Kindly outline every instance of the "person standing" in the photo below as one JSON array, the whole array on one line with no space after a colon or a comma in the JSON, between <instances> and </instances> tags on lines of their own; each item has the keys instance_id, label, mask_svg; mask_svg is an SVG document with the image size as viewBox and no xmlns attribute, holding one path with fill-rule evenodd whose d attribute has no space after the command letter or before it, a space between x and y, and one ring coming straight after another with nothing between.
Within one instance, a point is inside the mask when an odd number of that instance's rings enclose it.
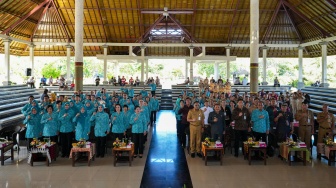
<instances>
[{"instance_id":1,"label":"person standing","mask_svg":"<svg viewBox=\"0 0 336 188\"><path fill-rule=\"evenodd\" d=\"M26 116L24 121L23 122L24 125L25 123L27 128L25 136L27 138L28 144L28 148L30 148L30 144L33 139L34 138L38 138L42 136L43 126L42 128L41 121L41 115L37 113L37 109L36 107L32 107L31 112L30 114Z\"/></svg>"},{"instance_id":2,"label":"person standing","mask_svg":"<svg viewBox=\"0 0 336 188\"><path fill-rule=\"evenodd\" d=\"M329 106L326 104L325 103L322 107L322 112L317 114L317 122L319 123L318 136L318 143L323 143L323 138L328 134L332 135L332 131L334 130L335 124L335 118L333 114L328 111Z\"/></svg>"},{"instance_id":3,"label":"person standing","mask_svg":"<svg viewBox=\"0 0 336 188\"><path fill-rule=\"evenodd\" d=\"M221 142L223 139L223 137L225 133L225 115L223 111L221 111L221 108L219 104L215 104L214 108L215 110L211 112L210 113L208 117L208 122L210 123L211 129L211 137L212 139L216 139L218 138Z\"/></svg>"},{"instance_id":4,"label":"person standing","mask_svg":"<svg viewBox=\"0 0 336 188\"><path fill-rule=\"evenodd\" d=\"M89 108L87 108L83 106L73 119L73 121L76 125L75 126L75 138L78 142L79 141L82 139L89 140L89 137L91 125L90 118L91 116L89 110L85 110Z\"/></svg>"},{"instance_id":5,"label":"person standing","mask_svg":"<svg viewBox=\"0 0 336 188\"><path fill-rule=\"evenodd\" d=\"M241 142L247 141L247 132L250 132L251 130L250 123L251 117L249 111L246 107L244 107L243 99L239 98L241 99L238 99L237 107L233 110L232 114L232 118L235 122L234 131L235 136L235 140L234 144L235 152L234 156L237 157L238 157L239 145L240 142L243 141Z\"/></svg>"},{"instance_id":6,"label":"person standing","mask_svg":"<svg viewBox=\"0 0 336 188\"><path fill-rule=\"evenodd\" d=\"M253 110L251 120L253 123L253 136L254 136L256 140L261 140L264 142L266 142L266 137L269 133L270 128L270 124L268 115L267 111L263 109L263 103L259 101L257 105L257 109Z\"/></svg>"},{"instance_id":7,"label":"person standing","mask_svg":"<svg viewBox=\"0 0 336 188\"><path fill-rule=\"evenodd\" d=\"M293 114L287 111L288 105L287 103L283 103L281 106L281 111L278 112L275 117L276 127L277 127L276 132L276 138L278 143L285 142L287 138L288 137L289 137L291 131L291 126L290 126L293 121Z\"/></svg>"},{"instance_id":8,"label":"person standing","mask_svg":"<svg viewBox=\"0 0 336 188\"><path fill-rule=\"evenodd\" d=\"M191 104L191 100L190 98L186 98L185 105L183 100L180 101L180 109L178 110L178 114L182 116L181 119L181 129L180 136L181 136L180 140L182 140L182 147L186 147L186 134L190 135L189 134L189 121L188 123L187 118L189 110L194 108ZM188 142L189 144L191 143L189 142Z\"/></svg>"},{"instance_id":9,"label":"person standing","mask_svg":"<svg viewBox=\"0 0 336 188\"><path fill-rule=\"evenodd\" d=\"M99 105L98 107L98 111L97 112L93 112L93 114L90 119L91 122L95 121L94 133L97 140L97 158L100 157L104 158L105 151L106 139L106 135L109 134L110 130L109 121L109 115L103 111L103 105Z\"/></svg>"},{"instance_id":10,"label":"person standing","mask_svg":"<svg viewBox=\"0 0 336 188\"><path fill-rule=\"evenodd\" d=\"M120 141L126 134L126 130L128 126L128 123L127 125L125 121L124 123L124 116L122 111L121 106L120 104L116 104L115 107L115 111L111 116L112 126L113 140L116 140L117 137Z\"/></svg>"},{"instance_id":11,"label":"person standing","mask_svg":"<svg viewBox=\"0 0 336 188\"><path fill-rule=\"evenodd\" d=\"M302 109L297 111L297 112L295 115L295 119L299 121L299 136L301 140L305 142L306 145L310 150L311 146L311 136L314 132L314 116L312 111L310 110L308 110L308 106L307 102L303 102L302 105Z\"/></svg>"},{"instance_id":12,"label":"person standing","mask_svg":"<svg viewBox=\"0 0 336 188\"><path fill-rule=\"evenodd\" d=\"M202 110L200 110L200 106L199 102L195 101L193 107L194 105L194 109L189 110L187 117L187 121L190 123L190 147L191 157L194 158L195 156L195 152L197 152L197 156L200 157L202 157L201 150L201 134L203 130L204 124L204 114Z\"/></svg>"},{"instance_id":13,"label":"person standing","mask_svg":"<svg viewBox=\"0 0 336 188\"><path fill-rule=\"evenodd\" d=\"M66 157L69 156L72 145L72 143L74 127L72 120L74 116L74 112L70 109L70 105L67 101L64 105L63 109L60 112L58 116L58 118L60 122L60 138L62 149L62 157Z\"/></svg>"},{"instance_id":14,"label":"person standing","mask_svg":"<svg viewBox=\"0 0 336 188\"><path fill-rule=\"evenodd\" d=\"M139 154L139 158L142 158L143 154L145 137L147 134L147 124L145 116L143 113L140 113L141 109L139 106L136 106L135 109L135 113L133 114L132 115L130 119L130 123L132 126L132 139L134 143L134 156L132 157L136 158Z\"/></svg>"},{"instance_id":15,"label":"person standing","mask_svg":"<svg viewBox=\"0 0 336 188\"><path fill-rule=\"evenodd\" d=\"M209 102L207 100L204 102L204 106L201 108L199 108L203 111L204 115L204 130L202 138L203 140L206 137L211 137L212 133L212 128L209 122L208 123L209 115L212 111L213 113L213 108L209 106Z\"/></svg>"},{"instance_id":16,"label":"person standing","mask_svg":"<svg viewBox=\"0 0 336 188\"><path fill-rule=\"evenodd\" d=\"M53 111L53 107L52 105L48 105L47 109L47 113L44 114L41 119L41 124L43 124L43 137L48 138L53 142L57 142L58 140L59 131L60 127L60 124L58 120L58 113L57 113Z\"/></svg>"}]
</instances>

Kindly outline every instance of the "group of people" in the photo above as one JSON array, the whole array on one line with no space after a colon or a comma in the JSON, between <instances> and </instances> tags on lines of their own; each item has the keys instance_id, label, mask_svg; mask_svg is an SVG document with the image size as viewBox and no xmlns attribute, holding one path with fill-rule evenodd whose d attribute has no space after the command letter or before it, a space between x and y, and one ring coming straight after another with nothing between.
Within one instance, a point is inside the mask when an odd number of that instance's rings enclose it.
<instances>
[{"instance_id":1,"label":"group of people","mask_svg":"<svg viewBox=\"0 0 336 188\"><path fill-rule=\"evenodd\" d=\"M139 94L134 95L134 89L122 87L119 95L116 91L108 94L104 88L97 92L93 91L86 94L80 91L76 91L70 100L62 94L55 99L51 99L53 95L49 97L48 90L42 94L43 100L39 103L35 100L33 96L29 96L28 103L20 110L25 117L24 123L27 126L26 135L29 144L34 138L40 138L47 137L52 141L58 143L60 141L62 157L69 157L73 141L88 140L96 142L96 157L104 157L106 145L107 136L112 133L112 140L127 138L131 138L135 146L134 157L142 157L148 126L156 122L156 113L159 109L159 102L156 96L144 89Z\"/></svg>"},{"instance_id":2,"label":"group of people","mask_svg":"<svg viewBox=\"0 0 336 188\"><path fill-rule=\"evenodd\" d=\"M116 77L112 76L110 80L109 79L109 84L111 84L115 86L119 85L120 86L127 86L125 85L134 86L139 86L140 84L140 80L137 75L135 79L131 76L127 82L127 78L126 80L125 76L120 77L119 75L116 79ZM148 84L155 83L158 87L161 84L158 76L157 75L155 81L153 77L149 77L145 84L150 85Z\"/></svg>"},{"instance_id":3,"label":"group of people","mask_svg":"<svg viewBox=\"0 0 336 188\"><path fill-rule=\"evenodd\" d=\"M238 158L240 143L246 141L249 135L256 140L261 140L265 142L268 137L268 145L273 150L268 150L270 156L274 154L274 148L278 147L278 143L285 142L290 136L295 135L306 143L308 149L311 149L311 137L314 132L314 115L312 111L308 109L310 98L308 94L305 94L300 91L290 94L288 91L286 94L280 93L280 95L274 92L266 92L263 90L254 95L249 95L246 91L242 96L237 89L234 94L215 93L207 91L201 92L198 96L195 90L188 91L184 89L175 104L174 110L176 115L177 125L177 134L182 147L186 147L186 135L188 135L190 146L191 157L200 156L201 148L201 143L205 137L209 137L214 140L219 140L223 142L224 147L231 146L231 141L234 141L234 155ZM323 112L317 114L317 121L319 124L318 143L322 143L324 138L334 130L335 119L333 114L328 111L328 104L322 106ZM298 129L293 127L293 123L296 119L299 125Z\"/></svg>"}]
</instances>

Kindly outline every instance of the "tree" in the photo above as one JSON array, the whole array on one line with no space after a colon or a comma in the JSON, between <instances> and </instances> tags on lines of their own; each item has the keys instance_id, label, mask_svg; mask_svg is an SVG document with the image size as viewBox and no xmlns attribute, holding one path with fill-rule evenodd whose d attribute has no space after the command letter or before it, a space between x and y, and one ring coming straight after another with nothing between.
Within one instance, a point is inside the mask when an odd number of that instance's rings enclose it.
<instances>
[{"instance_id":1,"label":"tree","mask_svg":"<svg viewBox=\"0 0 336 188\"><path fill-rule=\"evenodd\" d=\"M56 65L52 63L48 63L50 64L46 64L42 69L42 75L43 75L47 78L49 78L51 75L54 79L55 78L61 75L61 69L60 69L54 66Z\"/></svg>"}]
</instances>

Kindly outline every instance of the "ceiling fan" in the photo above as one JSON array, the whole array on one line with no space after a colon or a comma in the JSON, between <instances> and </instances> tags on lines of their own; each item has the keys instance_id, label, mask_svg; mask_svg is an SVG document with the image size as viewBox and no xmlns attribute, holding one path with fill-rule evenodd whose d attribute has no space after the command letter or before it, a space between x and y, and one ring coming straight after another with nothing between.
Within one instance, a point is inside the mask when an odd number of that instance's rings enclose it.
<instances>
[{"instance_id":1,"label":"ceiling fan","mask_svg":"<svg viewBox=\"0 0 336 188\"><path fill-rule=\"evenodd\" d=\"M168 7L164 7L164 9L162 10L142 10L141 13L146 14L162 14L162 15L167 17L168 16L170 15L168 14L191 14L195 13L191 10L168 10Z\"/></svg>"}]
</instances>

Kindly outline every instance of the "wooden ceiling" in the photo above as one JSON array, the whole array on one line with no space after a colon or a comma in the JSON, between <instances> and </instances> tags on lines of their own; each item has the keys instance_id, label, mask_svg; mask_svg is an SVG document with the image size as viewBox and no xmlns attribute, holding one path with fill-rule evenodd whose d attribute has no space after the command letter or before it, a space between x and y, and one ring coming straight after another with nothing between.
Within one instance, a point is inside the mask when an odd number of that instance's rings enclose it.
<instances>
[{"instance_id":1,"label":"wooden ceiling","mask_svg":"<svg viewBox=\"0 0 336 188\"><path fill-rule=\"evenodd\" d=\"M106 0L84 0L84 42L149 43L212 43L249 44L250 26L250 0ZM329 37L336 36L336 0L260 0L260 29L259 33L260 43L269 44L299 44ZM75 0L1 0L0 5L0 33L19 39L34 42L74 42L75 34ZM145 51L146 56L189 56L189 49L185 47L148 47ZM66 56L66 46L60 46L40 45L35 47L34 53L38 56ZM298 57L298 48L287 47L273 47L268 50L268 57ZM29 55L29 45L13 41L10 46L11 55ZM317 44L305 47L304 57L316 57L321 56L321 46ZM93 56L103 53L103 48L99 46L84 46L84 56ZM249 57L249 47L233 47L230 55L241 57ZM128 47L109 46L108 55L119 55L128 54ZM206 55L225 55L225 47L210 47L206 49ZM336 55L336 42L328 42L328 55ZM4 44L0 38L0 53L4 52ZM135 47L132 52L139 55L139 48ZM202 51L199 49L194 50L195 56ZM164 12L164 7L168 8Z\"/></svg>"}]
</instances>

